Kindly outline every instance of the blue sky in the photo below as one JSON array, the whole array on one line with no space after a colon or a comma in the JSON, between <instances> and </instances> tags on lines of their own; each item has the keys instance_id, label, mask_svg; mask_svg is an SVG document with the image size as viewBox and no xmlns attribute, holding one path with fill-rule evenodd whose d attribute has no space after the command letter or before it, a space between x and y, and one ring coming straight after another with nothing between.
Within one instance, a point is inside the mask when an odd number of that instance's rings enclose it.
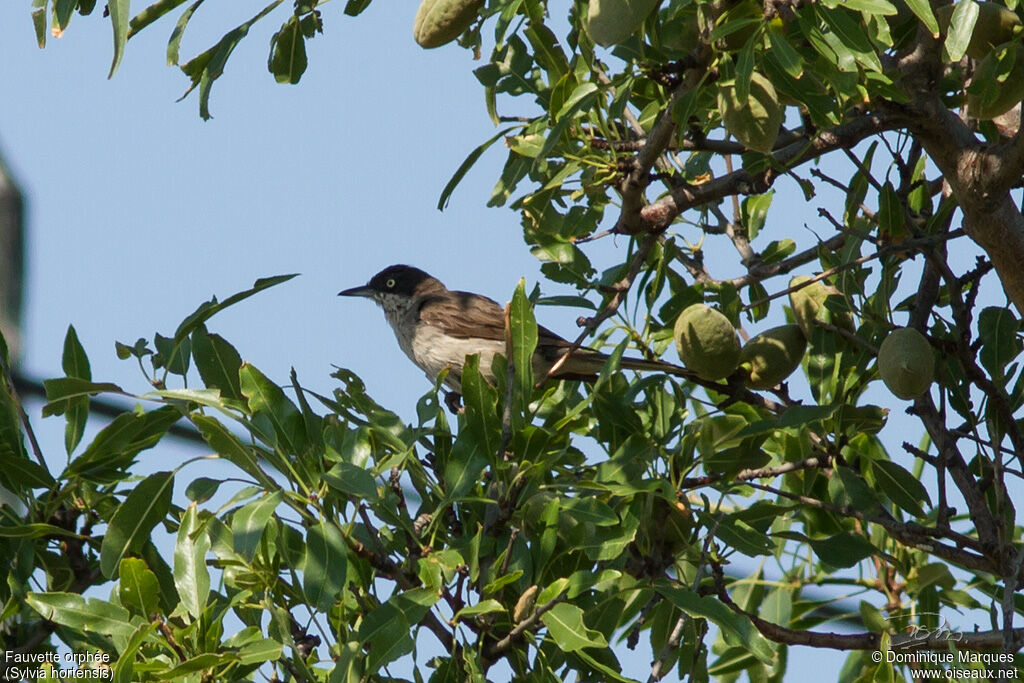
<instances>
[{"instance_id":1,"label":"blue sky","mask_svg":"<svg viewBox=\"0 0 1024 683\"><path fill-rule=\"evenodd\" d=\"M23 372L37 378L60 375L61 345L68 323L74 324L91 360L94 377L141 393L148 389L135 364L115 358L114 343L169 332L202 301L246 288L258 277L298 271L302 276L218 315L209 326L233 342L245 358L282 384L294 365L304 386L330 393L332 364L348 367L362 376L375 399L412 419L416 399L430 387L419 371L401 354L379 310L366 301L337 298L338 290L362 283L382 267L399 261L419 265L455 288L477 290L504 302L521 276L533 287L540 266L523 244L516 213L484 206L505 157L500 145L492 149L461 184L445 213L436 211L437 195L469 151L496 131L488 119L470 54L453 46L425 52L412 41L413 4L378 1L358 20L343 16L341 2L324 5L325 34L308 43L309 69L298 86L277 85L265 67L270 35L284 18L280 12L256 26L235 52L213 90L211 122L199 119L196 94L176 104L189 82L177 69L165 67L164 50L174 20L164 20L131 40L117 76L106 81L112 50L109 24L98 16L75 17L67 33L40 51L35 44L27 2L0 2L0 51L8 92L0 112L0 149L28 195L27 272ZM200 8L181 48L186 58L198 53L263 6L256 2L218 3ZM843 657L794 647L790 654L792 677L837 672ZM567 336L574 335L576 311L538 310L539 320ZM62 458L63 424L51 419L42 425L44 448ZM815 207L802 202L782 208L791 226L815 221ZM593 248L599 270L616 262L609 252L627 245L609 240ZM631 675L642 678L650 655L638 654L623 659Z\"/></svg>"}]
</instances>

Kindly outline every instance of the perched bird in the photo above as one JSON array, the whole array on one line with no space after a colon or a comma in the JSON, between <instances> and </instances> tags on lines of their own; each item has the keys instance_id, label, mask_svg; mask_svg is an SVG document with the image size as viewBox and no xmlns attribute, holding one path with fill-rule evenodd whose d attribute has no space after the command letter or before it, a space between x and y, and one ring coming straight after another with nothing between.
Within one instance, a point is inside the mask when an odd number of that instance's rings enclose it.
<instances>
[{"instance_id":1,"label":"perched bird","mask_svg":"<svg viewBox=\"0 0 1024 683\"><path fill-rule=\"evenodd\" d=\"M420 269L405 265L391 265L373 276L367 284L339 292L339 296L358 296L372 299L381 306L402 350L433 382L445 368L450 368L444 383L455 392L460 393L462 369L467 355L480 354L479 367L484 376L493 381L491 366L494 355L506 353L504 309L492 299L473 293L449 290L438 280ZM590 349L575 349L553 374L556 379L594 381L609 356ZM538 326L538 340L533 359L533 373L538 380L543 379L554 365L573 346L570 342L542 326ZM689 377L693 374L682 367L665 362L623 357L620 366L625 369L655 371Z\"/></svg>"}]
</instances>

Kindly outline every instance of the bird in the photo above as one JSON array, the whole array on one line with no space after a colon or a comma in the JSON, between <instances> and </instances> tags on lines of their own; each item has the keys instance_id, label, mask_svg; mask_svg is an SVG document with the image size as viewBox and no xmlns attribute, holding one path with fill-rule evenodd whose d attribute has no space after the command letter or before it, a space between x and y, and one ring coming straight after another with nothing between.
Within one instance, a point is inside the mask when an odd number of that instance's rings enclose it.
<instances>
[{"instance_id":1,"label":"bird","mask_svg":"<svg viewBox=\"0 0 1024 683\"><path fill-rule=\"evenodd\" d=\"M413 266L398 264L386 267L371 278L367 284L343 290L338 296L370 298L382 308L401 348L433 383L442 371L449 369L443 383L457 395L462 393L461 378L466 356L478 353L480 373L493 384L495 379L491 366L494 356L506 352L504 308L484 295L448 289L440 280ZM585 348L572 349L573 344L545 327L538 325L538 339L532 362L533 377L543 378L568 351L573 351L552 374L553 379L595 381L608 358L607 354ZM623 357L619 366L625 369L661 372L691 378L695 374L682 367L662 361Z\"/></svg>"}]
</instances>

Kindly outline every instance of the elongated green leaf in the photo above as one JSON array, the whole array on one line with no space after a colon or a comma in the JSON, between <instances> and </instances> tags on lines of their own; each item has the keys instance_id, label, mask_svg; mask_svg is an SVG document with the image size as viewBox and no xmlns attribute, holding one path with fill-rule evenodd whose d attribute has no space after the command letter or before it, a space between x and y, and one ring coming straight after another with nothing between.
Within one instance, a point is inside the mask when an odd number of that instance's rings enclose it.
<instances>
[{"instance_id":1,"label":"elongated green leaf","mask_svg":"<svg viewBox=\"0 0 1024 683\"><path fill-rule=\"evenodd\" d=\"M836 568L847 568L855 565L862 560L878 552L870 542L861 535L848 532L843 532L825 539L811 539L809 542L817 555L823 562Z\"/></svg>"},{"instance_id":2,"label":"elongated green leaf","mask_svg":"<svg viewBox=\"0 0 1024 683\"><path fill-rule=\"evenodd\" d=\"M950 61L954 63L959 62L965 54L970 43L979 14L979 4L971 0L963 0L956 4L951 17L949 28L944 45Z\"/></svg>"},{"instance_id":3,"label":"elongated green leaf","mask_svg":"<svg viewBox=\"0 0 1024 683\"><path fill-rule=\"evenodd\" d=\"M898 13L897 8L892 4L886 0L834 0L823 4L831 8L842 6L852 11L864 12L868 14L884 16L892 16Z\"/></svg>"},{"instance_id":4,"label":"elongated green leaf","mask_svg":"<svg viewBox=\"0 0 1024 683\"><path fill-rule=\"evenodd\" d=\"M616 526L620 524L620 518L611 507L592 496L578 498L563 498L561 502L563 508L576 520L580 522L588 522L598 526Z\"/></svg>"},{"instance_id":5,"label":"elongated green leaf","mask_svg":"<svg viewBox=\"0 0 1024 683\"><path fill-rule=\"evenodd\" d=\"M461 609L454 615L453 620L458 621L469 617L506 611L501 603L493 599L485 599L474 605L465 607Z\"/></svg>"},{"instance_id":6,"label":"elongated green leaf","mask_svg":"<svg viewBox=\"0 0 1024 683\"><path fill-rule=\"evenodd\" d=\"M43 380L48 402L43 408L43 416L61 415L72 405L75 400L100 393L111 393L129 395L118 386L111 383L95 383L83 378L73 377Z\"/></svg>"},{"instance_id":7,"label":"elongated green leaf","mask_svg":"<svg viewBox=\"0 0 1024 683\"><path fill-rule=\"evenodd\" d=\"M304 37L298 16L292 15L272 38L271 43L271 52L268 61L268 70L274 75L276 82L294 84L298 83L306 69L308 64Z\"/></svg>"},{"instance_id":8,"label":"elongated green leaf","mask_svg":"<svg viewBox=\"0 0 1024 683\"><path fill-rule=\"evenodd\" d=\"M538 336L537 327L532 308L525 292L525 280L521 279L517 286L510 304L509 322L512 347L512 357L515 383L514 402L514 425L517 429L529 422L530 412L529 407L534 389L533 385L534 381L532 369L533 354L537 344Z\"/></svg>"},{"instance_id":9,"label":"elongated green leaf","mask_svg":"<svg viewBox=\"0 0 1024 683\"><path fill-rule=\"evenodd\" d=\"M904 468L894 462L882 460L872 460L871 465L878 488L894 503L904 510L915 516L920 517L925 514L920 502L931 502L928 493L922 483Z\"/></svg>"},{"instance_id":10,"label":"elongated green leaf","mask_svg":"<svg viewBox=\"0 0 1024 683\"><path fill-rule=\"evenodd\" d=\"M31 17L37 41L38 48L45 48L48 30L47 21L47 13L45 8L36 9L31 12Z\"/></svg>"},{"instance_id":11,"label":"elongated green leaf","mask_svg":"<svg viewBox=\"0 0 1024 683\"><path fill-rule=\"evenodd\" d=\"M114 54L108 78L112 77L117 70L123 56L124 48L127 38L130 19L130 0L107 0L107 6L113 30Z\"/></svg>"},{"instance_id":12,"label":"elongated green leaf","mask_svg":"<svg viewBox=\"0 0 1024 683\"><path fill-rule=\"evenodd\" d=\"M205 0L196 0L193 4L188 7L180 16L173 31L169 40L166 55L167 62L168 66L175 66L179 64L179 56L180 44L187 26L195 12Z\"/></svg>"},{"instance_id":13,"label":"elongated green leaf","mask_svg":"<svg viewBox=\"0 0 1024 683\"><path fill-rule=\"evenodd\" d=\"M47 470L40 465L27 458L24 453L10 450L18 445L18 441L8 444L0 444L0 484L12 491L22 491L43 488L48 489L54 486L56 482Z\"/></svg>"},{"instance_id":14,"label":"elongated green leaf","mask_svg":"<svg viewBox=\"0 0 1024 683\"><path fill-rule=\"evenodd\" d=\"M0 525L0 538L41 538L46 536L50 536L76 538L80 538L79 534L75 533L54 525L43 523L33 523L14 526Z\"/></svg>"},{"instance_id":15,"label":"elongated green leaf","mask_svg":"<svg viewBox=\"0 0 1024 683\"><path fill-rule=\"evenodd\" d=\"M907 5L918 19L922 22L931 33L934 38L938 38L940 34L938 22L931 8L931 3L927 0L905 0Z\"/></svg>"},{"instance_id":16,"label":"elongated green leaf","mask_svg":"<svg viewBox=\"0 0 1024 683\"><path fill-rule=\"evenodd\" d=\"M144 560L137 558L125 558L120 562L119 575L119 597L121 605L148 620L159 608L159 603L157 597L159 593L159 585L155 574L149 569Z\"/></svg>"},{"instance_id":17,"label":"elongated green leaf","mask_svg":"<svg viewBox=\"0 0 1024 683\"><path fill-rule=\"evenodd\" d=\"M113 683L132 683L134 671L135 654L142 645L156 629L156 624L147 622L143 624L139 624L127 640L126 645L119 649L117 661L112 664Z\"/></svg>"},{"instance_id":18,"label":"elongated green leaf","mask_svg":"<svg viewBox=\"0 0 1024 683\"><path fill-rule=\"evenodd\" d=\"M273 493L262 497L247 504L233 514L231 525L233 544L234 550L248 562L252 561L269 520L274 511L282 503L283 495L280 490Z\"/></svg>"},{"instance_id":19,"label":"elongated green leaf","mask_svg":"<svg viewBox=\"0 0 1024 683\"><path fill-rule=\"evenodd\" d=\"M129 638L137 628L130 621L129 612L124 608L96 598L87 599L78 594L59 592L49 592L43 593L31 592L26 595L26 602L45 619L77 631Z\"/></svg>"},{"instance_id":20,"label":"elongated green leaf","mask_svg":"<svg viewBox=\"0 0 1024 683\"><path fill-rule=\"evenodd\" d=\"M223 36L217 44L181 66L182 71L192 80L192 85L181 98L182 99L198 86L200 102L200 115L205 120L210 119L209 100L212 84L222 75L226 63L231 54L253 25L277 7L284 0L274 0L261 11Z\"/></svg>"},{"instance_id":21,"label":"elongated green leaf","mask_svg":"<svg viewBox=\"0 0 1024 683\"><path fill-rule=\"evenodd\" d=\"M129 21L129 30L127 35L127 39L131 39L134 35L150 24L162 17L172 10L185 3L188 0L158 0L141 11Z\"/></svg>"},{"instance_id":22,"label":"elongated green leaf","mask_svg":"<svg viewBox=\"0 0 1024 683\"><path fill-rule=\"evenodd\" d=\"M189 369L191 352L189 337L185 337L181 339L164 337L158 333L154 335L154 345L157 350L152 359L154 369L165 368L167 372L185 377Z\"/></svg>"},{"instance_id":23,"label":"elongated green leaf","mask_svg":"<svg viewBox=\"0 0 1024 683\"><path fill-rule=\"evenodd\" d=\"M834 10L817 10L817 15L822 18L843 46L849 50L860 65L875 72L882 72L882 66L877 54L867 35L859 16L840 8Z\"/></svg>"},{"instance_id":24,"label":"elongated green leaf","mask_svg":"<svg viewBox=\"0 0 1024 683\"><path fill-rule=\"evenodd\" d=\"M562 602L557 604L541 616L541 620L548 627L548 634L563 652L575 652L588 647L607 647L608 643L603 635L598 631L587 628L584 622L584 612L575 605Z\"/></svg>"},{"instance_id":25,"label":"elongated green leaf","mask_svg":"<svg viewBox=\"0 0 1024 683\"><path fill-rule=\"evenodd\" d=\"M73 326L69 326L65 338L62 360L62 366L66 376L91 381L91 371L89 361L85 351L80 342ZM65 434L65 446L67 454L71 454L80 442L84 432L89 412L89 399L87 395L68 400L64 414L66 419Z\"/></svg>"},{"instance_id":26,"label":"elongated green leaf","mask_svg":"<svg viewBox=\"0 0 1024 683\"><path fill-rule=\"evenodd\" d=\"M329 471L323 475L324 481L332 488L348 495L371 502L375 502L379 499L376 481L371 473L362 468L346 462L342 462L337 464Z\"/></svg>"},{"instance_id":27,"label":"elongated green leaf","mask_svg":"<svg viewBox=\"0 0 1024 683\"><path fill-rule=\"evenodd\" d=\"M131 490L124 502L118 507L110 521L101 546L100 559L100 568L106 578L113 578L122 559L130 553L138 551L149 538L150 533L155 526L164 519L170 507L174 479L173 472L159 472L148 477Z\"/></svg>"},{"instance_id":28,"label":"elongated green leaf","mask_svg":"<svg viewBox=\"0 0 1024 683\"><path fill-rule=\"evenodd\" d=\"M320 522L308 529L306 537L306 552L303 564L303 591L311 604L324 611L328 611L337 599L345 585L348 567L347 548L342 533L333 522Z\"/></svg>"},{"instance_id":29,"label":"elongated green leaf","mask_svg":"<svg viewBox=\"0 0 1024 683\"><path fill-rule=\"evenodd\" d=\"M1020 326L1019 322L1010 309L1003 307L985 307L978 316L979 338L982 344L979 359L981 363L994 379L1000 382L1005 380L1006 366L1021 353L1021 343L1018 333Z\"/></svg>"},{"instance_id":30,"label":"elongated green leaf","mask_svg":"<svg viewBox=\"0 0 1024 683\"><path fill-rule=\"evenodd\" d=\"M700 596L693 592L660 582L654 586L657 591L690 616L705 618L718 625L725 640L731 645L743 648L766 664L771 664L775 657L772 645L757 631L749 620L731 610L724 604L716 599L706 596Z\"/></svg>"},{"instance_id":31,"label":"elongated green leaf","mask_svg":"<svg viewBox=\"0 0 1024 683\"><path fill-rule=\"evenodd\" d=\"M366 657L365 664L367 674L373 673L385 665L412 651L414 642L410 636L410 626L403 612L394 604L389 601L378 606L365 616L358 632L360 642L369 643L369 651Z\"/></svg>"},{"instance_id":32,"label":"elongated green leaf","mask_svg":"<svg viewBox=\"0 0 1024 683\"><path fill-rule=\"evenodd\" d=\"M268 420L272 426L272 433L267 435L271 440L291 454L300 455L305 453L309 444L305 428L305 422L301 413L295 405L287 398L282 389L272 382L256 368L250 364L244 362L239 371L240 385L242 393L248 400L250 410L258 417Z\"/></svg>"},{"instance_id":33,"label":"elongated green leaf","mask_svg":"<svg viewBox=\"0 0 1024 683\"><path fill-rule=\"evenodd\" d=\"M198 618L205 608L210 590L210 578L206 563L206 556L210 548L211 542L198 517L197 506L193 503L184 512L179 529L174 552L174 583L182 604L193 617Z\"/></svg>"},{"instance_id":34,"label":"elongated green leaf","mask_svg":"<svg viewBox=\"0 0 1024 683\"><path fill-rule=\"evenodd\" d=\"M94 481L106 481L112 477L116 479L120 473L131 464L138 453L155 445L164 435L169 427L179 419L181 414L176 408L169 406L140 415L135 413L124 413L113 420L109 425L99 432L82 454L71 462L67 470L68 474L87 478Z\"/></svg>"},{"instance_id":35,"label":"elongated green leaf","mask_svg":"<svg viewBox=\"0 0 1024 683\"><path fill-rule=\"evenodd\" d=\"M272 490L277 488L277 484L260 468L258 455L253 448L244 444L222 424L214 418L195 413L190 415L190 419L200 432L207 444L222 457L229 461L257 480L261 486Z\"/></svg>"},{"instance_id":36,"label":"elongated green leaf","mask_svg":"<svg viewBox=\"0 0 1024 683\"><path fill-rule=\"evenodd\" d=\"M470 153L458 168L443 189L438 200L437 208L442 211L447 207L451 196L455 189L469 170L473 166L483 153L497 141L512 131L517 127L510 127L502 130L474 149Z\"/></svg>"}]
</instances>

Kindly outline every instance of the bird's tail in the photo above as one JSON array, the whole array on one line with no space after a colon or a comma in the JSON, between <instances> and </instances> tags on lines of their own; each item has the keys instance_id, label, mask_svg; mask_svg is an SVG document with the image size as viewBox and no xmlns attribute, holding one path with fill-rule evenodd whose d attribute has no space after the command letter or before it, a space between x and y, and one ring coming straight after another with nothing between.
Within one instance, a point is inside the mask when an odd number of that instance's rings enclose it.
<instances>
[{"instance_id":1,"label":"bird's tail","mask_svg":"<svg viewBox=\"0 0 1024 683\"><path fill-rule=\"evenodd\" d=\"M588 349L578 349L567 359L558 366L552 376L557 378L593 381L603 368L609 357L607 354ZM676 376L690 378L694 377L695 373L681 366L658 360L651 360L628 357L621 357L620 364L621 369L651 372L660 372Z\"/></svg>"}]
</instances>

